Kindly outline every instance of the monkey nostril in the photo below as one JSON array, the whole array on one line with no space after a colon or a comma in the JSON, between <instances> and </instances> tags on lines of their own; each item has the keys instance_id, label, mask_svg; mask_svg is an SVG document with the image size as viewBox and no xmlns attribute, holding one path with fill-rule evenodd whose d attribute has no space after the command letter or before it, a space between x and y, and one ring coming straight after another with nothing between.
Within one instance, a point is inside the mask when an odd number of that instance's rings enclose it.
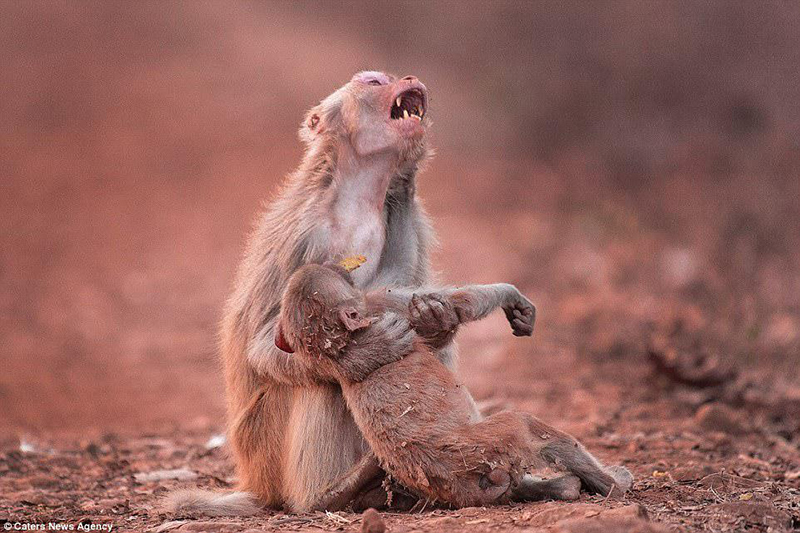
<instances>
[{"instance_id":1,"label":"monkey nostril","mask_svg":"<svg viewBox=\"0 0 800 533\"><path fill-rule=\"evenodd\" d=\"M413 82L417 81L417 78L414 76L407 76L403 78L404 81Z\"/></svg>"}]
</instances>

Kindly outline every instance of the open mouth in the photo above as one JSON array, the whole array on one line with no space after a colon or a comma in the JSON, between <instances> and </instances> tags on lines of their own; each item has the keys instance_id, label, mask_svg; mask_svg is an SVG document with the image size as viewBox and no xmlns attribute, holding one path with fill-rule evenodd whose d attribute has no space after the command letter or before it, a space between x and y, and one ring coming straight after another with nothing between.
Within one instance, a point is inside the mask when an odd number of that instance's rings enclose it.
<instances>
[{"instance_id":1,"label":"open mouth","mask_svg":"<svg viewBox=\"0 0 800 533\"><path fill-rule=\"evenodd\" d=\"M412 88L403 92L397 96L391 108L390 115L392 120L403 119L407 119L412 118L421 121L425 113L425 95L420 89Z\"/></svg>"}]
</instances>

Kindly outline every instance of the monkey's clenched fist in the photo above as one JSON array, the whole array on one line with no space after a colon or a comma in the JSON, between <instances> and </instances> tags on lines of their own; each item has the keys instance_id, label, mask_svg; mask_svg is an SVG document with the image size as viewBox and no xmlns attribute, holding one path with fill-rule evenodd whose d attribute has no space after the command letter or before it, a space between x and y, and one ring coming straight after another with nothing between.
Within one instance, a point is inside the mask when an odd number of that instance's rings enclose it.
<instances>
[{"instance_id":1,"label":"monkey's clenched fist","mask_svg":"<svg viewBox=\"0 0 800 533\"><path fill-rule=\"evenodd\" d=\"M445 297L436 293L413 294L409 306L409 311L412 326L419 335L426 340L427 344L433 347L439 347L443 346L452 339L461 321L452 303Z\"/></svg>"},{"instance_id":2,"label":"monkey's clenched fist","mask_svg":"<svg viewBox=\"0 0 800 533\"><path fill-rule=\"evenodd\" d=\"M515 289L516 293L509 304L502 307L516 337L517 336L531 336L533 331L535 321L536 309L534 305L523 295Z\"/></svg>"}]
</instances>

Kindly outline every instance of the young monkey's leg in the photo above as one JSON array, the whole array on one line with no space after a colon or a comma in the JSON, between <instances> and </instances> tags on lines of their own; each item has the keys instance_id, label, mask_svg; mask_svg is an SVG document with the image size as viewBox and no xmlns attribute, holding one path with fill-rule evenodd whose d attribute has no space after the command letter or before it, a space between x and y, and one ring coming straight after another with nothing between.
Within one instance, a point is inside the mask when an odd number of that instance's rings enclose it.
<instances>
[{"instance_id":1,"label":"young monkey's leg","mask_svg":"<svg viewBox=\"0 0 800 533\"><path fill-rule=\"evenodd\" d=\"M519 485L513 489L513 499L516 501L534 501L551 499L554 500L574 500L578 499L580 495L581 481L579 477L571 473L567 473L550 479L542 480L527 474L521 479Z\"/></svg>"}]
</instances>

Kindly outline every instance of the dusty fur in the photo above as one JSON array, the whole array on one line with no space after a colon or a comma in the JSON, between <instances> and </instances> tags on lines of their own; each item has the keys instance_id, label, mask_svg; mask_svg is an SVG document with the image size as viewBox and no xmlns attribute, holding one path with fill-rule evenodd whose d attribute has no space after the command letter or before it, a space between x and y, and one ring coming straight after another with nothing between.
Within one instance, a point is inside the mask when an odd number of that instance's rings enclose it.
<instances>
[{"instance_id":1,"label":"dusty fur","mask_svg":"<svg viewBox=\"0 0 800 533\"><path fill-rule=\"evenodd\" d=\"M511 284L476 285L419 295L400 290L365 294L350 283L346 275L324 266L310 265L299 270L290 281L284 297L280 328L288 334L297 358L317 366L319 372L336 378L358 426L384 470L422 498L460 507L505 502L512 499L577 498L578 478L591 490L607 495L615 486L620 494L629 488L632 478L622 467L604 468L576 439L523 412L502 412L477 421L474 416L474 404L468 393L420 336L414 339L412 353L387 365L360 359L355 370L346 349L338 354L324 336L310 335L310 322L323 321L345 346L358 345L362 337L369 334L373 324L387 314L400 315L407 319L409 330L418 323L420 306L435 305L439 314L453 314L460 323L480 319L498 307L504 310L515 335L531 335L536 309ZM565 477L537 483L526 474L546 467L568 472Z\"/></svg>"},{"instance_id":2,"label":"dusty fur","mask_svg":"<svg viewBox=\"0 0 800 533\"><path fill-rule=\"evenodd\" d=\"M327 486L344 475L368 449L343 400L339 386L278 349L273 342L275 321L280 309L281 296L290 275L304 263L338 260L353 254L365 254L368 260L355 280L360 287L420 287L430 282L429 249L433 239L428 220L416 196L416 174L429 153L424 137L430 118L401 126L388 115L397 95L413 87L425 95L428 91L414 78L399 79L380 72L361 72L307 113L299 134L306 147L302 161L264 211L249 238L221 326L221 354L226 382L228 413L228 432L241 490L253 494L261 504L298 511L312 509ZM408 351L408 339L382 336L382 353L398 358ZM438 355L450 365L455 352L452 346L443 346Z\"/></svg>"}]
</instances>

